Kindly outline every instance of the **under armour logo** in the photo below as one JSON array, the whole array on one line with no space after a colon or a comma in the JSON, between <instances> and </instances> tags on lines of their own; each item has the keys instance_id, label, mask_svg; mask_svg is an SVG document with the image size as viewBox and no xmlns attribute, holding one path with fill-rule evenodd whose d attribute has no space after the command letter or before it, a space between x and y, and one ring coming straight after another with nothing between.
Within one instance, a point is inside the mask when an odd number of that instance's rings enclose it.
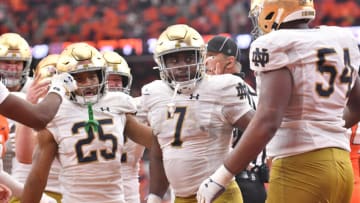
<instances>
[{"instance_id":1,"label":"under armour logo","mask_svg":"<svg viewBox=\"0 0 360 203\"><path fill-rule=\"evenodd\" d=\"M191 94L189 99L193 99L193 98L197 100L199 99L199 94L196 94L195 96L192 94Z\"/></svg>"},{"instance_id":2,"label":"under armour logo","mask_svg":"<svg viewBox=\"0 0 360 203\"><path fill-rule=\"evenodd\" d=\"M259 48L256 48L254 52L253 50L252 62L256 65L254 66L259 66L259 62L263 68L264 66L265 68L265 64L269 62L269 53L267 53L268 49L263 48L262 47L261 52Z\"/></svg>"},{"instance_id":3,"label":"under armour logo","mask_svg":"<svg viewBox=\"0 0 360 203\"><path fill-rule=\"evenodd\" d=\"M102 111L106 111L110 112L110 108L108 107L100 107L101 112Z\"/></svg>"},{"instance_id":4,"label":"under armour logo","mask_svg":"<svg viewBox=\"0 0 360 203\"><path fill-rule=\"evenodd\" d=\"M246 85L242 83L238 83L238 87L237 85L236 87L238 94L236 95L240 97L240 99L244 99L247 98L248 94L249 96L249 92L248 89Z\"/></svg>"}]
</instances>

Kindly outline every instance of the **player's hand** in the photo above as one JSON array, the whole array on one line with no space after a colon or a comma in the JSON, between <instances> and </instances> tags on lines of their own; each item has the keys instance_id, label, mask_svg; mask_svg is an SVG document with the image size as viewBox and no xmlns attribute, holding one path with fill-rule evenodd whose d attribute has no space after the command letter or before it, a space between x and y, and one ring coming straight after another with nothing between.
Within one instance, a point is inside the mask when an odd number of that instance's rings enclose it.
<instances>
[{"instance_id":1,"label":"player's hand","mask_svg":"<svg viewBox=\"0 0 360 203\"><path fill-rule=\"evenodd\" d=\"M11 190L6 186L2 184L0 184L0 203L5 203L9 202L10 198L12 194Z\"/></svg>"},{"instance_id":2,"label":"player's hand","mask_svg":"<svg viewBox=\"0 0 360 203\"><path fill-rule=\"evenodd\" d=\"M50 86L49 93L53 92L61 96L63 96L68 92L72 92L76 90L77 89L77 85L76 82L72 76L68 73L65 72L57 75L54 75L51 80L51 84Z\"/></svg>"},{"instance_id":3,"label":"player's hand","mask_svg":"<svg viewBox=\"0 0 360 203\"><path fill-rule=\"evenodd\" d=\"M222 185L216 182L210 177L211 178L209 178L202 182L197 193L197 199L198 203L210 203L212 202L225 191L225 187Z\"/></svg>"},{"instance_id":4,"label":"player's hand","mask_svg":"<svg viewBox=\"0 0 360 203\"><path fill-rule=\"evenodd\" d=\"M233 180L234 176L224 165L222 165L207 179L200 184L197 194L197 199L198 203L211 203L225 191L225 189L229 183Z\"/></svg>"},{"instance_id":5,"label":"player's hand","mask_svg":"<svg viewBox=\"0 0 360 203\"><path fill-rule=\"evenodd\" d=\"M49 196L44 193L43 194L41 198L40 203L57 203L57 200Z\"/></svg>"},{"instance_id":6,"label":"player's hand","mask_svg":"<svg viewBox=\"0 0 360 203\"><path fill-rule=\"evenodd\" d=\"M204 61L204 62L206 69L206 73L210 75L215 75L224 74L224 68L226 67L221 68L221 64L215 59L215 56L208 56Z\"/></svg>"},{"instance_id":7,"label":"player's hand","mask_svg":"<svg viewBox=\"0 0 360 203\"><path fill-rule=\"evenodd\" d=\"M27 100L32 103L35 104L38 102L39 98L44 97L48 91L50 83L51 83L50 78L48 79L42 79L40 74L39 73L34 79L27 92L26 97Z\"/></svg>"}]
</instances>

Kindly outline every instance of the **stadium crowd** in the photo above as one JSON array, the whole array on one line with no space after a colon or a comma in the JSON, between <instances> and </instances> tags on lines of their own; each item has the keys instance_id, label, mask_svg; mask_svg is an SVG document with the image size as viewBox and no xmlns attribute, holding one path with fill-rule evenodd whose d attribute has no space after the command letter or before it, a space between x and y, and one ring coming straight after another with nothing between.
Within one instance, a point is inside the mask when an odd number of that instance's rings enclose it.
<instances>
[{"instance_id":1,"label":"stadium crowd","mask_svg":"<svg viewBox=\"0 0 360 203\"><path fill-rule=\"evenodd\" d=\"M145 38L156 37L169 25L181 23L187 24L198 30L200 34L229 33L238 34L251 32L251 23L248 19L248 13L250 1L246 0L135 0L128 1L120 0L64 0L60 1L44 0L5 0L0 2L0 33L13 32L22 33L24 38L31 44L37 44L53 42L70 41L74 42L88 40L114 39L125 38ZM317 18L311 24L316 25L324 24L328 25L349 26L360 25L360 0L318 0L314 2L317 10Z\"/></svg>"}]
</instances>

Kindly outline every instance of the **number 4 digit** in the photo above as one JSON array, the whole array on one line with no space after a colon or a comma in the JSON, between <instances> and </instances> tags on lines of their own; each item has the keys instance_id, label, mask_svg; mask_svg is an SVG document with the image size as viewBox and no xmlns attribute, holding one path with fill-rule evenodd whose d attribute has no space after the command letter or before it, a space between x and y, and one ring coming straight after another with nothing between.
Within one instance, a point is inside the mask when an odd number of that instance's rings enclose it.
<instances>
[{"instance_id":1,"label":"number 4 digit","mask_svg":"<svg viewBox=\"0 0 360 203\"><path fill-rule=\"evenodd\" d=\"M344 49L344 59L345 67L346 67L343 71L340 77L340 81L343 83L347 83L348 87L348 89L346 93L346 97L348 97L350 93L352 80L352 76L354 69L351 65L350 60L349 50L348 49Z\"/></svg>"}]
</instances>

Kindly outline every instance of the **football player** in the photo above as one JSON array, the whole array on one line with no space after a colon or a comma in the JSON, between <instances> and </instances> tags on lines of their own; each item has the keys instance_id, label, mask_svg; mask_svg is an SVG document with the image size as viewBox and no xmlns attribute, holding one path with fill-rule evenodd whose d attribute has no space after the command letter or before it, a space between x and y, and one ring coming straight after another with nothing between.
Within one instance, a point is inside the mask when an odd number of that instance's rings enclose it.
<instances>
[{"instance_id":1,"label":"football player","mask_svg":"<svg viewBox=\"0 0 360 203\"><path fill-rule=\"evenodd\" d=\"M205 44L202 37L195 29L183 24L177 24L168 27L158 38L155 49L154 58L159 67L161 80L156 80L142 87L142 101L141 105L147 114L147 119L155 134L150 154L150 194L147 201L149 203L161 202L169 184L175 195L175 202L196 202L196 192L202 180L214 172L221 164L224 156L229 153L231 148L232 128L237 127L244 130L254 113L248 102L244 90L244 81L239 77L230 74L222 75L206 75L204 64ZM241 192L234 179L220 198L220 202L242 202Z\"/></svg>"},{"instance_id":2,"label":"football player","mask_svg":"<svg viewBox=\"0 0 360 203\"><path fill-rule=\"evenodd\" d=\"M351 33L342 28L336 27L321 26L313 29L309 28L309 22L315 18L315 9L312 0L253 0L252 5L251 15L256 18L257 26L263 35L257 38L251 45L249 58L251 69L255 71L260 91L258 107L255 115L233 151L224 160L224 164L206 180L201 185L198 192L198 199L200 203L212 202L231 181L234 175L246 167L264 147L268 142L267 151L272 160L268 196L266 202L270 203L337 202L350 202L354 179L349 153L350 149L349 140L346 134L346 128L350 127L360 120L360 86L358 74L360 63L360 55L356 40Z\"/></svg>"},{"instance_id":3,"label":"football player","mask_svg":"<svg viewBox=\"0 0 360 203\"><path fill-rule=\"evenodd\" d=\"M129 139L125 134L124 139L124 143L123 152L121 158L121 171L125 200L128 203L140 203L140 194L139 187L140 189L139 181L140 161L145 149L145 147ZM107 91L120 91L130 95L130 88L131 90L132 78L131 71L125 59L120 55L116 52L111 51L107 51L102 54L107 63L106 73ZM141 116L139 116L139 106L135 117L142 122ZM137 105L139 99L135 97L135 102Z\"/></svg>"},{"instance_id":4,"label":"football player","mask_svg":"<svg viewBox=\"0 0 360 203\"><path fill-rule=\"evenodd\" d=\"M121 182L120 159L123 146L123 137L124 133L131 139L150 148L152 141L152 129L136 121L132 114L136 112L136 108L131 97L121 92L105 92L105 73L107 64L102 55L93 47L84 43L70 45L61 53L56 66L58 72L69 72L77 82L79 88L72 92L65 98L55 118L45 128L38 132L38 143L34 153L33 165L26 183L22 202L31 203L39 201L41 193L45 187L50 167L55 157L58 157L62 168L59 179L62 189L62 203L81 202L100 202L104 203L117 202L125 202Z\"/></svg>"},{"instance_id":5,"label":"football player","mask_svg":"<svg viewBox=\"0 0 360 203\"><path fill-rule=\"evenodd\" d=\"M20 177L23 177L23 182L25 182L31 168L32 159L32 155L37 142L36 136L37 134L31 128L17 123L16 128L16 134L15 139L16 151L15 155L20 164L14 165L18 168L13 168L13 171L17 171L22 174ZM59 57L59 54L50 54L42 59L38 64L35 69L34 74L35 79L28 89L27 94L27 100L32 103L36 104L40 98L42 98L46 95L47 91L47 86L49 85L51 77L57 73L56 66L57 61ZM59 180L60 166L58 159L54 159L50 170L48 179L45 191L46 194L56 199L60 203L62 198L61 193ZM12 199L11 203L12 202L19 202L19 199Z\"/></svg>"}]
</instances>

